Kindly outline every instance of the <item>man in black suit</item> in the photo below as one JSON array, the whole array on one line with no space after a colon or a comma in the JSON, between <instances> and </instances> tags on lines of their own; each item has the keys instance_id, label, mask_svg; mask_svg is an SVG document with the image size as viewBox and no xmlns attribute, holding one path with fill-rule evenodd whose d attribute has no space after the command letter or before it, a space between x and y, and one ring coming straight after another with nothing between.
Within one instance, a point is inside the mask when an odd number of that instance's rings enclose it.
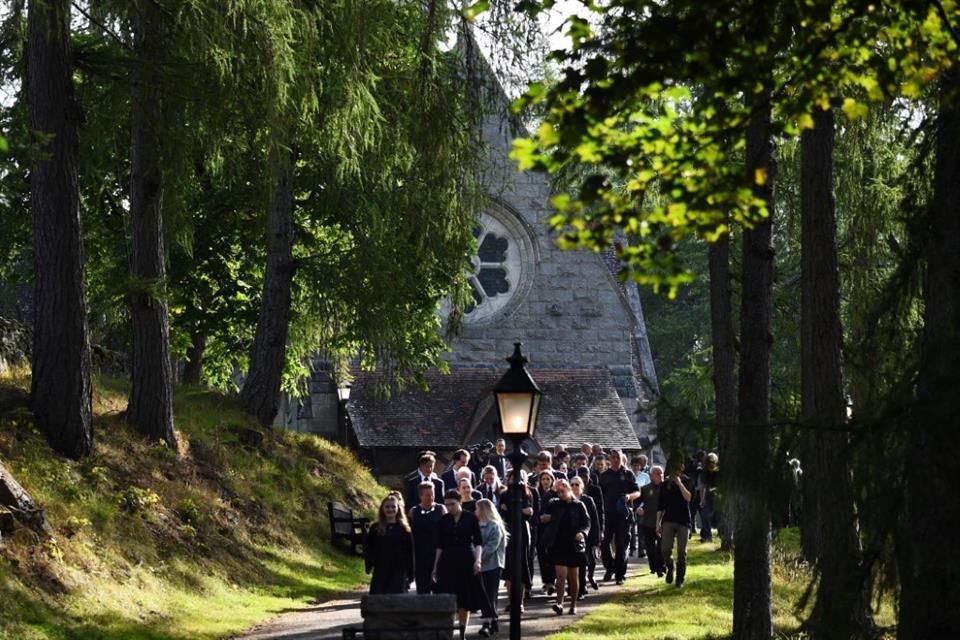
<instances>
[{"instance_id":1,"label":"man in black suit","mask_svg":"<svg viewBox=\"0 0 960 640\"><path fill-rule=\"evenodd\" d=\"M470 453L464 449L460 449L453 453L452 465L441 475L441 479L446 487L456 489L458 485L456 474L458 470L464 467L468 467L470 459ZM477 487L477 479L472 470L470 472L471 486Z\"/></svg>"},{"instance_id":2,"label":"man in black suit","mask_svg":"<svg viewBox=\"0 0 960 640\"><path fill-rule=\"evenodd\" d=\"M418 469L414 471L405 478L405 498L407 506L412 506L419 503L419 487L422 482L430 481L434 484L435 496L444 496L445 482L435 474L434 470L436 458L432 451L423 451L418 458Z\"/></svg>"},{"instance_id":3,"label":"man in black suit","mask_svg":"<svg viewBox=\"0 0 960 640\"><path fill-rule=\"evenodd\" d=\"M490 457L488 461L489 465L494 467L497 472L499 480L501 484L505 483L507 468L507 459L505 453L506 446L504 438L501 438L495 441L495 452Z\"/></svg>"}]
</instances>

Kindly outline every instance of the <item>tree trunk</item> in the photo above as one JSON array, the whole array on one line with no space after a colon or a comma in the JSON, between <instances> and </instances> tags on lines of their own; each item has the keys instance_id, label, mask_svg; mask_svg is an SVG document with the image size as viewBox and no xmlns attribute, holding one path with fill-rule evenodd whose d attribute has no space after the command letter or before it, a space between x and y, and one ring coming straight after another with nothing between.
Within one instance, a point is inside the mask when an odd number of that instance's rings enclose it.
<instances>
[{"instance_id":1,"label":"tree trunk","mask_svg":"<svg viewBox=\"0 0 960 640\"><path fill-rule=\"evenodd\" d=\"M130 203L131 258L130 271L133 290L130 296L133 334L132 381L127 416L127 421L150 440L163 440L176 451L177 444L174 426L172 394L173 378L170 355L166 284L163 218L163 174L161 154L162 92L160 66L163 61L164 9L152 0L141 0L134 9L135 49L137 56L131 100L131 123L132 145Z\"/></svg>"},{"instance_id":2,"label":"tree trunk","mask_svg":"<svg viewBox=\"0 0 960 640\"><path fill-rule=\"evenodd\" d=\"M734 463L732 458L734 431L737 420L736 387L735 371L736 361L734 330L732 312L730 260L730 238L728 234L709 246L710 300L713 355L713 378L718 436L720 464L722 469L734 470ZM723 505L720 527L721 545L726 551L731 548L733 528L736 516L733 501L728 500ZM726 484L726 474L721 474L722 483Z\"/></svg>"},{"instance_id":3,"label":"tree trunk","mask_svg":"<svg viewBox=\"0 0 960 640\"><path fill-rule=\"evenodd\" d=\"M737 507L734 573L734 639L739 640L768 640L772 635L769 488L771 456L770 451L770 367L773 261L773 252L771 244L775 170L774 151L770 130L769 96L763 96L747 130L746 154L748 175L753 176L761 169L765 172L765 181L755 190L767 203L769 217L744 233L742 265L743 269L741 311L741 353L739 375L739 425L735 440L734 466Z\"/></svg>"},{"instance_id":4,"label":"tree trunk","mask_svg":"<svg viewBox=\"0 0 960 640\"><path fill-rule=\"evenodd\" d=\"M35 268L31 403L35 421L55 451L72 458L88 455L92 447L92 416L91 359L85 299L84 263L78 187L79 122L80 112L74 97L71 62L69 0L47 0L29 4L27 93L29 101L31 130L38 136L39 151L31 167L30 179Z\"/></svg>"},{"instance_id":5,"label":"tree trunk","mask_svg":"<svg viewBox=\"0 0 960 640\"><path fill-rule=\"evenodd\" d=\"M248 373L241 394L242 400L248 412L264 427L272 424L278 409L291 312L291 285L295 270L293 255L294 228L293 221L293 185L294 161L292 151L287 148L275 151L272 161L273 193L268 214L267 227L267 262L262 299Z\"/></svg>"},{"instance_id":6,"label":"tree trunk","mask_svg":"<svg viewBox=\"0 0 960 640\"><path fill-rule=\"evenodd\" d=\"M960 190L960 68L954 66L944 76L937 129L934 192L924 244L927 271L924 286L924 329L918 388L918 406L908 454L914 472L906 478L908 528L912 535L913 556L902 563L902 585L898 637L905 639L954 637L960 627L960 559L953 534L960 529L960 500L956 500L956 472L951 463L958 455L960 400L956 379L956 366L960 358Z\"/></svg>"},{"instance_id":7,"label":"tree trunk","mask_svg":"<svg viewBox=\"0 0 960 640\"><path fill-rule=\"evenodd\" d=\"M42 509L37 507L30 496L0 462L0 506L8 508L12 513L15 520L39 533L49 533L50 527Z\"/></svg>"},{"instance_id":8,"label":"tree trunk","mask_svg":"<svg viewBox=\"0 0 960 640\"><path fill-rule=\"evenodd\" d=\"M182 383L192 385L199 385L202 381L202 375L203 357L205 352L207 339L206 335L199 331L194 331L191 337L191 345L188 353L188 357L183 370Z\"/></svg>"},{"instance_id":9,"label":"tree trunk","mask_svg":"<svg viewBox=\"0 0 960 640\"><path fill-rule=\"evenodd\" d=\"M814 479L816 526L820 541L816 563L820 579L811 621L815 637L845 639L856 636L867 618L868 598L864 592L866 583L861 574L860 548L853 487L847 460L849 442L845 431L846 409L841 363L842 333L840 314L840 285L836 238L836 219L833 189L834 118L832 111L818 110L814 115L815 129L803 132L801 139L801 288L802 292L801 333L802 372L802 407L804 424L816 428L812 435L816 472Z\"/></svg>"}]
</instances>

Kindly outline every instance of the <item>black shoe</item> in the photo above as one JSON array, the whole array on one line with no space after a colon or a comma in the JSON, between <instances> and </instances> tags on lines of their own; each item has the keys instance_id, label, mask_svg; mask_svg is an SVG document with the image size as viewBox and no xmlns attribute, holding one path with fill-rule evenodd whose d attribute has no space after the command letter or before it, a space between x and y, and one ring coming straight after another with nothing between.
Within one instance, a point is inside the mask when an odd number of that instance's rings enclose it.
<instances>
[{"instance_id":1,"label":"black shoe","mask_svg":"<svg viewBox=\"0 0 960 640\"><path fill-rule=\"evenodd\" d=\"M676 582L676 587L678 588L682 588L684 584L684 582L683 581L678 579Z\"/></svg>"},{"instance_id":2,"label":"black shoe","mask_svg":"<svg viewBox=\"0 0 960 640\"><path fill-rule=\"evenodd\" d=\"M599 590L599 587L596 581L592 578L588 581L590 586L593 590Z\"/></svg>"},{"instance_id":3,"label":"black shoe","mask_svg":"<svg viewBox=\"0 0 960 640\"><path fill-rule=\"evenodd\" d=\"M616 586L620 586L624 584L624 578L617 578L615 582Z\"/></svg>"},{"instance_id":4,"label":"black shoe","mask_svg":"<svg viewBox=\"0 0 960 640\"><path fill-rule=\"evenodd\" d=\"M658 578L663 578L664 574L664 571L660 570L659 569L656 573Z\"/></svg>"},{"instance_id":5,"label":"black shoe","mask_svg":"<svg viewBox=\"0 0 960 640\"><path fill-rule=\"evenodd\" d=\"M554 585L548 585L546 588L546 594L548 597L553 595L556 591L556 589Z\"/></svg>"},{"instance_id":6,"label":"black shoe","mask_svg":"<svg viewBox=\"0 0 960 640\"><path fill-rule=\"evenodd\" d=\"M612 580L613 576L613 572L611 571L606 571L602 580L604 582L608 582Z\"/></svg>"},{"instance_id":7,"label":"black shoe","mask_svg":"<svg viewBox=\"0 0 960 640\"><path fill-rule=\"evenodd\" d=\"M666 575L666 583L669 584L673 583L674 575L674 571L672 566L668 566L667 568Z\"/></svg>"},{"instance_id":8,"label":"black shoe","mask_svg":"<svg viewBox=\"0 0 960 640\"><path fill-rule=\"evenodd\" d=\"M499 632L499 626L498 619L493 619L490 623L490 633L495 634Z\"/></svg>"},{"instance_id":9,"label":"black shoe","mask_svg":"<svg viewBox=\"0 0 960 640\"><path fill-rule=\"evenodd\" d=\"M564 614L563 613L563 607L559 604L555 604L551 607L555 614L560 615Z\"/></svg>"},{"instance_id":10,"label":"black shoe","mask_svg":"<svg viewBox=\"0 0 960 640\"><path fill-rule=\"evenodd\" d=\"M484 638L489 637L490 633L490 627L488 622L484 622L478 632L479 635Z\"/></svg>"},{"instance_id":11,"label":"black shoe","mask_svg":"<svg viewBox=\"0 0 960 640\"><path fill-rule=\"evenodd\" d=\"M576 615L577 611L575 606L571 606L568 611L568 615Z\"/></svg>"}]
</instances>

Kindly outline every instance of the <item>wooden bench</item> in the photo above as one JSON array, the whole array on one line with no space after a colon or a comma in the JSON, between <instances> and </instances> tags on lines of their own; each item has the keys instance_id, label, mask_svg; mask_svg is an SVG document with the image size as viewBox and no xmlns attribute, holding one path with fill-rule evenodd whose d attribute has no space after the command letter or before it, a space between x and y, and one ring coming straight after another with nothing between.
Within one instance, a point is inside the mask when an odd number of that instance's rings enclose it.
<instances>
[{"instance_id":1,"label":"wooden bench","mask_svg":"<svg viewBox=\"0 0 960 640\"><path fill-rule=\"evenodd\" d=\"M328 505L328 512L330 521L331 541L334 545L340 539L346 540L351 547L353 553L359 555L357 547L363 544L369 522L369 518L354 518L353 511L341 503L330 501Z\"/></svg>"}]
</instances>

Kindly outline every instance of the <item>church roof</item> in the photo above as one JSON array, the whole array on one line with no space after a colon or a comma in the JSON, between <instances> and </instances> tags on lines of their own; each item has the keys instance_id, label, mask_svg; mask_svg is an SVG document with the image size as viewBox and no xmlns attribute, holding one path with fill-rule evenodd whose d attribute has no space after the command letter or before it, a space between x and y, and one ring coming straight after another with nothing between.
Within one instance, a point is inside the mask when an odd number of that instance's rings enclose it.
<instances>
[{"instance_id":1,"label":"church roof","mask_svg":"<svg viewBox=\"0 0 960 640\"><path fill-rule=\"evenodd\" d=\"M506 368L452 365L447 376L433 369L424 374L430 391L411 386L384 399L376 396L377 374L361 373L355 378L347 408L359 446L365 448L390 448L451 449L466 445L476 426L493 407L492 389ZM610 371L605 368L552 368L536 369L531 366L530 371L543 393L535 441L545 448L558 444L572 446L584 441L599 443L606 448L640 449L639 442L615 388Z\"/></svg>"}]
</instances>

